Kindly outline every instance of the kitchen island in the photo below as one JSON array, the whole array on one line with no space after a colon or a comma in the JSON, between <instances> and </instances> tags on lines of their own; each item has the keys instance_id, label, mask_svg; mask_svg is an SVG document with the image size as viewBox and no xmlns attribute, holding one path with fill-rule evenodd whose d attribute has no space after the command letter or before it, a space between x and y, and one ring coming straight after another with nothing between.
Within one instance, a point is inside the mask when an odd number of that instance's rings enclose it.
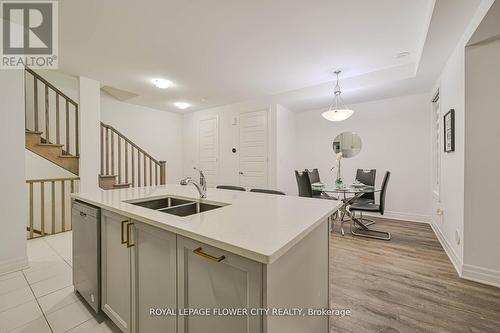
<instances>
[{"instance_id":1,"label":"kitchen island","mask_svg":"<svg viewBox=\"0 0 500 333\"><path fill-rule=\"evenodd\" d=\"M177 185L159 186L84 193L73 195L73 206L83 203L97 207L101 210L100 241L101 301L100 307L123 332L187 332L191 333L242 332L263 333L286 332L328 332L328 316L313 315L312 309L329 309L329 218L340 206L341 202L278 195L210 189L205 199L200 199L196 188Z\"/></svg>"}]
</instances>

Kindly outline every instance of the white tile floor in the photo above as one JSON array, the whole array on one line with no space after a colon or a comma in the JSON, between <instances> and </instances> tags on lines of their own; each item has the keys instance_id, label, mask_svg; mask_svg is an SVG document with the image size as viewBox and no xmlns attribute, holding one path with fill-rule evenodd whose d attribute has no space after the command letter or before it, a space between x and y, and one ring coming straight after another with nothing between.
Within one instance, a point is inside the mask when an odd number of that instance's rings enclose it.
<instances>
[{"instance_id":1,"label":"white tile floor","mask_svg":"<svg viewBox=\"0 0 500 333\"><path fill-rule=\"evenodd\" d=\"M110 332L119 332L118 328L108 319L104 316L94 316L81 298L75 294L72 284L72 260L71 231L60 234L28 241L27 249L29 262L29 268L17 272L0 275L0 333L13 332L25 333L68 332L74 333L95 332L99 333Z\"/></svg>"}]
</instances>

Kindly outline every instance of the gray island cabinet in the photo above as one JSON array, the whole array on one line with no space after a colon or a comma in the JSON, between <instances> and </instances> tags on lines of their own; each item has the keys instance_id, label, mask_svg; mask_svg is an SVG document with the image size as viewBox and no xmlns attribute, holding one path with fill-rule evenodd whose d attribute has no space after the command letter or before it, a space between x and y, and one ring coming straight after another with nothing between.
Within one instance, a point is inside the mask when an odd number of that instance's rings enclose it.
<instances>
[{"instance_id":1,"label":"gray island cabinet","mask_svg":"<svg viewBox=\"0 0 500 333\"><path fill-rule=\"evenodd\" d=\"M211 228L221 228L220 219L234 218L229 207L238 205L239 200L274 201L278 207L287 201L267 194L238 195L215 192L212 199L227 204L223 208L199 214L197 218L173 218L162 212L149 213L150 209L134 206L130 202L138 199L137 192L130 190L129 195L122 191L115 194L119 199L109 200L109 191L99 197L83 194L75 195L74 198L101 208L101 310L125 333L171 332L184 333L220 333L328 332L329 317L307 315L306 309L329 309L329 215L338 207L330 202L328 207L323 203L315 204L321 200L289 198L286 207L302 204L303 208L317 211L312 219L320 219L306 224L308 228L291 239L289 231L279 231L283 225L272 220L241 224L235 220L232 230L219 231L219 237L215 237ZM261 222L268 224L260 239L248 238L246 247L242 247L237 236L246 230L250 237L254 237ZM163 195L174 195L195 200L195 196L169 189L168 193L155 193L155 197ZM290 212L284 211L269 215L289 218ZM290 230L302 229L291 219ZM198 232L181 226L191 224L190 228L198 228ZM263 251L269 247L273 251Z\"/></svg>"}]
</instances>

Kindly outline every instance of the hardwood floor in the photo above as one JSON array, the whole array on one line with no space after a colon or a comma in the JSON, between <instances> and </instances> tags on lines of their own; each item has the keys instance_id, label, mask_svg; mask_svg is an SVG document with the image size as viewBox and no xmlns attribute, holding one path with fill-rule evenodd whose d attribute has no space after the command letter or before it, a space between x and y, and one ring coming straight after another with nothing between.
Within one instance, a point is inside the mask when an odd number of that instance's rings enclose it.
<instances>
[{"instance_id":1,"label":"hardwood floor","mask_svg":"<svg viewBox=\"0 0 500 333\"><path fill-rule=\"evenodd\" d=\"M355 333L372 332L400 332L404 333L417 332L500 332L500 288L491 287L459 278L447 256L429 225L425 224L384 219L377 219L377 223L372 228L391 232L392 238L390 242L347 235L343 237L339 234L337 225L331 239L331 309L351 309L351 315L343 317L332 317L330 332L351 332Z\"/></svg>"}]
</instances>

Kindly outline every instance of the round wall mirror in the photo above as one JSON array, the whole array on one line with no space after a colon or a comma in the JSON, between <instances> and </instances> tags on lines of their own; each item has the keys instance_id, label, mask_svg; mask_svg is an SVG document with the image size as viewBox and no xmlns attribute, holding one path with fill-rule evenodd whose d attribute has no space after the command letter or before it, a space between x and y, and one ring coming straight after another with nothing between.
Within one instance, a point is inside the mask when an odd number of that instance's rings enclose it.
<instances>
[{"instance_id":1,"label":"round wall mirror","mask_svg":"<svg viewBox=\"0 0 500 333\"><path fill-rule=\"evenodd\" d=\"M359 135L353 132L343 132L335 137L333 144L333 149L336 154L342 152L342 158L348 158L356 156L360 152L362 147L362 143L361 139Z\"/></svg>"}]
</instances>

